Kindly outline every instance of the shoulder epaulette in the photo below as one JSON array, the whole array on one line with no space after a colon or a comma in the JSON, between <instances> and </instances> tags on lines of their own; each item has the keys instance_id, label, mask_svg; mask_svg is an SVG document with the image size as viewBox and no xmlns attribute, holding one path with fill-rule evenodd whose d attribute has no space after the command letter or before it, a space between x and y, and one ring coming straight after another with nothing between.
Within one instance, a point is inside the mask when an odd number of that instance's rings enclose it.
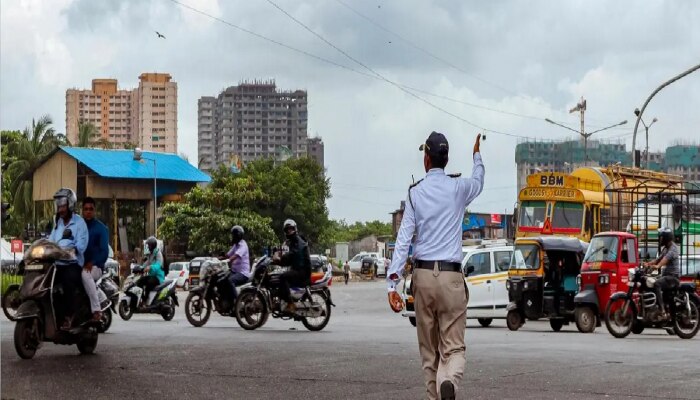
<instances>
[{"instance_id":1,"label":"shoulder epaulette","mask_svg":"<svg viewBox=\"0 0 700 400\"><path fill-rule=\"evenodd\" d=\"M413 183L409 186L409 190L421 183L423 179L421 179L418 181Z\"/></svg>"},{"instance_id":2,"label":"shoulder epaulette","mask_svg":"<svg viewBox=\"0 0 700 400\"><path fill-rule=\"evenodd\" d=\"M460 173L456 173L454 174L450 174L446 175L452 178L456 178L461 177L462 174Z\"/></svg>"}]
</instances>

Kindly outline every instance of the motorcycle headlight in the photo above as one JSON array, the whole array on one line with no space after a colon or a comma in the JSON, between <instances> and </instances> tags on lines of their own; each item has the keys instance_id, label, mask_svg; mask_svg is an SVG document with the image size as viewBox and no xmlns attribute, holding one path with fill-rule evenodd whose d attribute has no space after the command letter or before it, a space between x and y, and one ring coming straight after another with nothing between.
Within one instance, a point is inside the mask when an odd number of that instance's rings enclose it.
<instances>
[{"instance_id":1,"label":"motorcycle headlight","mask_svg":"<svg viewBox=\"0 0 700 400\"><path fill-rule=\"evenodd\" d=\"M651 277L647 277L646 282L646 286L649 288L653 288L655 283L656 279Z\"/></svg>"},{"instance_id":2,"label":"motorcycle headlight","mask_svg":"<svg viewBox=\"0 0 700 400\"><path fill-rule=\"evenodd\" d=\"M42 259L45 253L45 248L42 246L37 246L32 249L30 256L35 259Z\"/></svg>"}]
</instances>

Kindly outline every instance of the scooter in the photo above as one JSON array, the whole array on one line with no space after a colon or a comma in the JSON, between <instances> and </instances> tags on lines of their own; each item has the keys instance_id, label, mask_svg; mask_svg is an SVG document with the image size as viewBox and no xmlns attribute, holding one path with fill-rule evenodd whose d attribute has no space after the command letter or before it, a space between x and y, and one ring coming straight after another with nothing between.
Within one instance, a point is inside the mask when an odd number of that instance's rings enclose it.
<instances>
[{"instance_id":1,"label":"scooter","mask_svg":"<svg viewBox=\"0 0 700 400\"><path fill-rule=\"evenodd\" d=\"M114 271L108 270L96 281L96 285L98 288L98 296L101 304L105 304L105 302L109 302L109 307L103 310L102 315L101 323L98 328L98 333L104 333L110 328L113 318L113 314L118 313L116 308L119 301L119 289L115 282L114 277L113 279Z\"/></svg>"},{"instance_id":2,"label":"scooter","mask_svg":"<svg viewBox=\"0 0 700 400\"><path fill-rule=\"evenodd\" d=\"M144 290L136 285L139 278L143 275L144 269L141 265L133 268L132 272L126 279L123 289L124 293L119 302L118 313L123 320L127 321L132 317L134 313L155 314L160 314L166 322L172 320L175 314L175 307L179 305L176 293L176 280L166 280L149 293L148 299L143 299Z\"/></svg>"}]
</instances>

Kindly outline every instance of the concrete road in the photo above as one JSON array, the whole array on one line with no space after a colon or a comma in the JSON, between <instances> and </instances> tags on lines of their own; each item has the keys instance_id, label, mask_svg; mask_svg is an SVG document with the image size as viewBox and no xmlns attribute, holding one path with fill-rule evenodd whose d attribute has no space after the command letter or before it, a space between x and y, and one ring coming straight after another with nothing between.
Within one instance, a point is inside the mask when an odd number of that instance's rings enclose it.
<instances>
[{"instance_id":1,"label":"concrete road","mask_svg":"<svg viewBox=\"0 0 700 400\"><path fill-rule=\"evenodd\" d=\"M389 311L383 283L333 284L332 291L337 307L333 309L330 323L323 332L307 332L301 323L273 320L258 331L248 332L239 328L234 319L215 316L202 329L189 326L180 307L173 322L166 322L156 315L135 315L128 323L117 318L108 333L100 336L97 352L94 356L79 356L75 346L59 346L46 343L31 361L20 360L14 351L12 339L14 324L1 318L1 399L119 399L146 398L184 399L417 399L425 397L415 330L406 319ZM518 332L508 332L503 321L495 321L491 328L481 328L476 321L469 321L467 333L467 370L461 386L460 398L499 399L700 399L700 338L685 340L669 336L664 331L650 331L621 340L611 337L604 327L589 335L578 334L573 324L554 334L545 322L529 322Z\"/></svg>"}]
</instances>

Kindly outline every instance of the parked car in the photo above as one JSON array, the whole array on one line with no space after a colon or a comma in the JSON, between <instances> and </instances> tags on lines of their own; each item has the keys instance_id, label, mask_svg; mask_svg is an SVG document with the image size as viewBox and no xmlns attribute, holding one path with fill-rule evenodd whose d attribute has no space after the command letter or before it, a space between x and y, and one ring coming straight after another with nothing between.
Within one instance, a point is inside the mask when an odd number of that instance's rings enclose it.
<instances>
[{"instance_id":1,"label":"parked car","mask_svg":"<svg viewBox=\"0 0 700 400\"><path fill-rule=\"evenodd\" d=\"M463 246L464 257L462 263L463 272L467 271L467 267L474 267L474 271L464 279L469 290L469 300L467 308L467 319L477 319L480 324L485 327L489 326L494 319L505 319L507 314L506 308L509 303L508 292L506 288L509 267L514 247L504 242L491 241L477 246ZM406 306L403 316L408 317L410 322L415 326L415 316L414 299L411 292L411 276L404 280L403 295Z\"/></svg>"},{"instance_id":2,"label":"parked car","mask_svg":"<svg viewBox=\"0 0 700 400\"><path fill-rule=\"evenodd\" d=\"M359 274L361 269L362 259L367 256L371 257L376 260L376 275L385 276L387 266L389 266L389 262L378 252L361 252L354 257L349 261L350 267L351 272Z\"/></svg>"},{"instance_id":3,"label":"parked car","mask_svg":"<svg viewBox=\"0 0 700 400\"><path fill-rule=\"evenodd\" d=\"M189 278L189 270L190 262L174 262L169 264L169 272L166 279L170 279L177 280L176 286L182 288L184 291L188 291L190 287Z\"/></svg>"}]
</instances>

